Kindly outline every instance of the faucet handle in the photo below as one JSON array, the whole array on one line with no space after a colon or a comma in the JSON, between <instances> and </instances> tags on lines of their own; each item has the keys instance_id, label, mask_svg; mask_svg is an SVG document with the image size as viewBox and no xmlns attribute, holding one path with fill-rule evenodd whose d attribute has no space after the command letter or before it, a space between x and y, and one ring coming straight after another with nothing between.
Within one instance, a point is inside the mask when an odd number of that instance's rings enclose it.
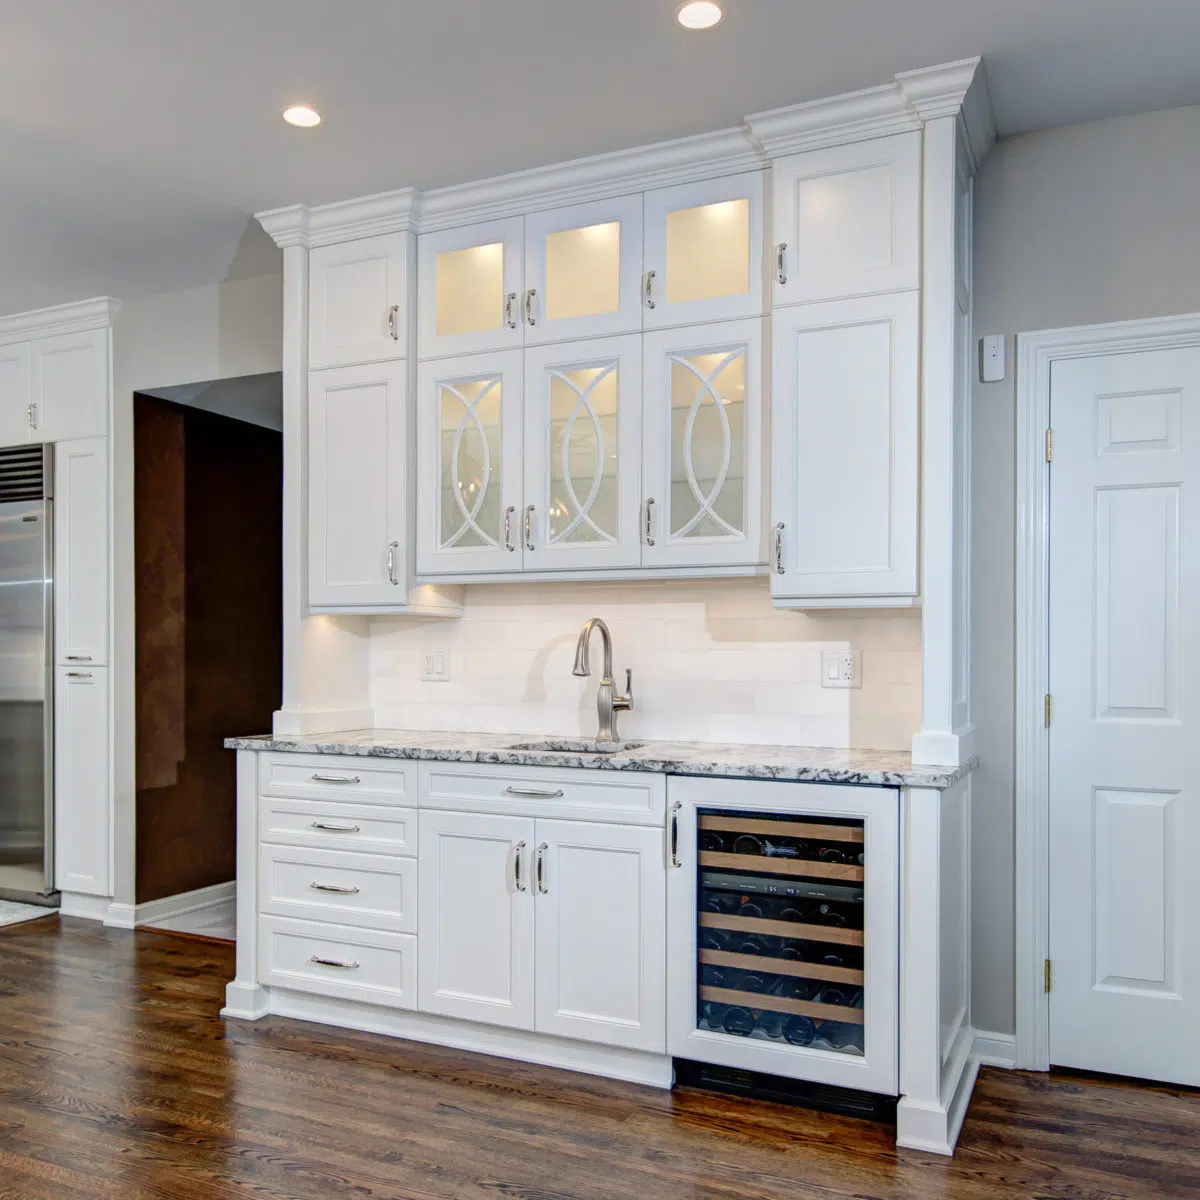
<instances>
[{"instance_id":1,"label":"faucet handle","mask_svg":"<svg viewBox=\"0 0 1200 1200\"><path fill-rule=\"evenodd\" d=\"M613 709L619 711L626 711L634 708L634 702L632 682L632 669L626 669L626 686L624 695L614 695L613 700Z\"/></svg>"}]
</instances>

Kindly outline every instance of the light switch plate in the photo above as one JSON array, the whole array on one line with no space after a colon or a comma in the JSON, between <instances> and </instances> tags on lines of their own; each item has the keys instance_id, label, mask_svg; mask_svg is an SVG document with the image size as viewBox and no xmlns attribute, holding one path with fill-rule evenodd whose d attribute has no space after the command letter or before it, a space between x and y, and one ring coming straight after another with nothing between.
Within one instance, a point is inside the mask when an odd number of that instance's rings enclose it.
<instances>
[{"instance_id":1,"label":"light switch plate","mask_svg":"<svg viewBox=\"0 0 1200 1200\"><path fill-rule=\"evenodd\" d=\"M443 682L449 680L449 649L427 649L422 652L420 677L422 681L433 682Z\"/></svg>"},{"instance_id":2,"label":"light switch plate","mask_svg":"<svg viewBox=\"0 0 1200 1200\"><path fill-rule=\"evenodd\" d=\"M986 335L980 339L980 377L982 382L998 382L1004 380L1006 372L1006 340L1004 335Z\"/></svg>"},{"instance_id":3,"label":"light switch plate","mask_svg":"<svg viewBox=\"0 0 1200 1200\"><path fill-rule=\"evenodd\" d=\"M826 688L841 689L862 688L862 666L861 651L845 650L824 650L821 655L821 687Z\"/></svg>"}]
</instances>

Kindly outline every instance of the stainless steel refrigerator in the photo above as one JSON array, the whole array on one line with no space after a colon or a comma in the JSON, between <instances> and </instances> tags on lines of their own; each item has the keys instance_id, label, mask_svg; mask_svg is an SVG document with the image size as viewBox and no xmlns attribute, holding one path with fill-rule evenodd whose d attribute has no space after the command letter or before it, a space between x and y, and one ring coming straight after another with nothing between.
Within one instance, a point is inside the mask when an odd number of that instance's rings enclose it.
<instances>
[{"instance_id":1,"label":"stainless steel refrigerator","mask_svg":"<svg viewBox=\"0 0 1200 1200\"><path fill-rule=\"evenodd\" d=\"M58 901L54 886L53 669L53 445L0 448L0 897L44 904Z\"/></svg>"}]
</instances>

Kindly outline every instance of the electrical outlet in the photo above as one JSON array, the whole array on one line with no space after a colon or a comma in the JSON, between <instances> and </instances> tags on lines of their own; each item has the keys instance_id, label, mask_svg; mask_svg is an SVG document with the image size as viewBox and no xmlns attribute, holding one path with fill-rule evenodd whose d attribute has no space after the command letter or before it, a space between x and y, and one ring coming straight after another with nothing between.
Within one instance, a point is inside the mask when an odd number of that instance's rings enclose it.
<instances>
[{"instance_id":1,"label":"electrical outlet","mask_svg":"<svg viewBox=\"0 0 1200 1200\"><path fill-rule=\"evenodd\" d=\"M1006 372L1006 340L1004 335L988 335L980 338L980 382L996 382L1004 380Z\"/></svg>"},{"instance_id":2,"label":"electrical outlet","mask_svg":"<svg viewBox=\"0 0 1200 1200\"><path fill-rule=\"evenodd\" d=\"M822 650L821 659L821 687L826 688L839 689L862 688L862 668L861 651L848 650Z\"/></svg>"},{"instance_id":3,"label":"electrical outlet","mask_svg":"<svg viewBox=\"0 0 1200 1200\"><path fill-rule=\"evenodd\" d=\"M422 681L433 682L448 681L450 677L449 670L449 653L447 649L430 649L422 652L420 677Z\"/></svg>"}]
</instances>

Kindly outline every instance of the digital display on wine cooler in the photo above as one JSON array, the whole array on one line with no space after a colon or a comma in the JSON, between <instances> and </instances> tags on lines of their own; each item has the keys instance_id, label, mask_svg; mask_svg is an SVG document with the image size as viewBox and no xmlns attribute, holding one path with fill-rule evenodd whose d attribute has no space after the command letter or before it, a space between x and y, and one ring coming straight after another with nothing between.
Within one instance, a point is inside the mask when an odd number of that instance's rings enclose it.
<instances>
[{"instance_id":1,"label":"digital display on wine cooler","mask_svg":"<svg viewBox=\"0 0 1200 1200\"><path fill-rule=\"evenodd\" d=\"M863 820L709 810L698 811L697 1028L734 1037L766 1039L785 1044L859 1056L864 1053L864 903L865 842Z\"/></svg>"}]
</instances>

